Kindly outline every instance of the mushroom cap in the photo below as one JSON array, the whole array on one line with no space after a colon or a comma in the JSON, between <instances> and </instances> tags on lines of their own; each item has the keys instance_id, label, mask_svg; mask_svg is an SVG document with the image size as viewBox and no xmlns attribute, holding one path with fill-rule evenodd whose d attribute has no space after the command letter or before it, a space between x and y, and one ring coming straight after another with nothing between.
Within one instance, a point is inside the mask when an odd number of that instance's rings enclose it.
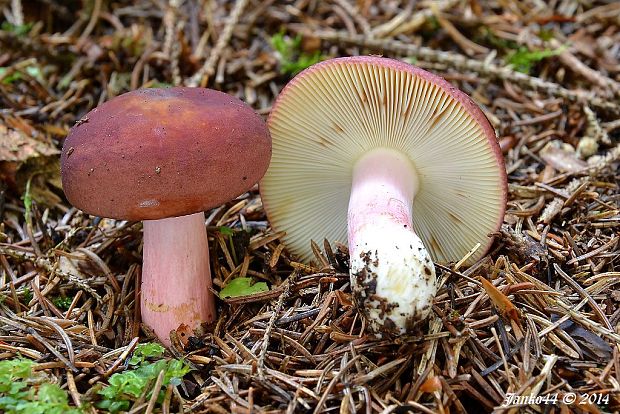
<instances>
[{"instance_id":1,"label":"mushroom cap","mask_svg":"<svg viewBox=\"0 0 620 414\"><path fill-rule=\"evenodd\" d=\"M65 141L61 156L62 184L67 198L75 206L92 215L129 220L159 219L196 213L222 204L250 189L265 174L271 155L271 139L265 123L249 106L236 98L218 91L201 88L176 87L164 89L140 89L119 96L92 110L73 127Z\"/></svg>"},{"instance_id":2,"label":"mushroom cap","mask_svg":"<svg viewBox=\"0 0 620 414\"><path fill-rule=\"evenodd\" d=\"M313 256L309 240L323 240L347 242L347 214L354 165L366 151L381 147L395 149L407 155L413 163L420 183L413 202L413 227L436 262L458 261L479 242L482 246L467 260L470 264L485 254L493 241L489 234L497 230L503 221L507 192L507 182L504 162L494 131L484 114L470 98L440 77L400 61L372 56L360 56L331 59L314 65L298 75L282 91L273 107L267 123L273 139L273 154L270 167L259 185L264 206L273 229L287 232L283 240L291 251L308 262Z\"/></svg>"}]
</instances>

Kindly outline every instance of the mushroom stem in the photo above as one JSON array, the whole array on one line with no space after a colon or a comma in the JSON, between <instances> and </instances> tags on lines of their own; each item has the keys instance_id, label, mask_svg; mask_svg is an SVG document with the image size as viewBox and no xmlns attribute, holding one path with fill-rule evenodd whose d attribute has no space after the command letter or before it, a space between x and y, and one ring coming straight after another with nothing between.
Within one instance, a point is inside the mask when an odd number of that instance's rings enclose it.
<instances>
[{"instance_id":1,"label":"mushroom stem","mask_svg":"<svg viewBox=\"0 0 620 414\"><path fill-rule=\"evenodd\" d=\"M183 323L194 329L204 322L211 322L215 316L215 308L211 285L208 245L204 213L199 213L166 219L142 221L144 234L141 313L143 322L154 330L155 334L166 346L170 346L170 331L177 329Z\"/></svg>"},{"instance_id":2,"label":"mushroom stem","mask_svg":"<svg viewBox=\"0 0 620 414\"><path fill-rule=\"evenodd\" d=\"M378 148L367 153L357 161L353 169L352 185L348 211L348 235L350 255L350 272L353 295L357 305L367 319L369 330L374 333L402 334L412 330L417 323L425 319L431 308L436 291L434 266L426 249L412 227L412 205L418 186L417 174L409 158L397 150Z\"/></svg>"}]
</instances>

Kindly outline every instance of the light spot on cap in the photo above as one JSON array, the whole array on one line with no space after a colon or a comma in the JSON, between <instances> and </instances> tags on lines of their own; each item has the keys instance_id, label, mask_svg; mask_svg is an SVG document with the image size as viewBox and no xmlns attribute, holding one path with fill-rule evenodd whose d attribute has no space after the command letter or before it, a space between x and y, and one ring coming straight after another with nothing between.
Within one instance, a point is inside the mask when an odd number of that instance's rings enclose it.
<instances>
[{"instance_id":1,"label":"light spot on cap","mask_svg":"<svg viewBox=\"0 0 620 414\"><path fill-rule=\"evenodd\" d=\"M165 138L166 136L166 132L164 127L159 126L155 126L154 128L153 126L153 132L154 136L161 138Z\"/></svg>"},{"instance_id":2,"label":"light spot on cap","mask_svg":"<svg viewBox=\"0 0 620 414\"><path fill-rule=\"evenodd\" d=\"M144 208L155 207L159 205L160 204L158 200L152 199L148 200L145 200L139 203L139 207Z\"/></svg>"}]
</instances>

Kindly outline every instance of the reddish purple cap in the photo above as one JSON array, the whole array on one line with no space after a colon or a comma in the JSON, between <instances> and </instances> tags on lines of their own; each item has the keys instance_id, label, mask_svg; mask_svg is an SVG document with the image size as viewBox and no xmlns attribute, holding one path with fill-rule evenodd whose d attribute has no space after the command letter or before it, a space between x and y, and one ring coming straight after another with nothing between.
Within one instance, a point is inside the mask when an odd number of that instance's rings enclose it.
<instances>
[{"instance_id":1,"label":"reddish purple cap","mask_svg":"<svg viewBox=\"0 0 620 414\"><path fill-rule=\"evenodd\" d=\"M265 173L271 157L271 141L269 132L262 118L239 99L218 91L201 88L176 87L165 89L141 89L121 95L92 110L72 128L64 143L61 158L62 181L65 194L72 204L92 215L129 220L159 219L196 213L222 204L250 189Z\"/></svg>"}]
</instances>

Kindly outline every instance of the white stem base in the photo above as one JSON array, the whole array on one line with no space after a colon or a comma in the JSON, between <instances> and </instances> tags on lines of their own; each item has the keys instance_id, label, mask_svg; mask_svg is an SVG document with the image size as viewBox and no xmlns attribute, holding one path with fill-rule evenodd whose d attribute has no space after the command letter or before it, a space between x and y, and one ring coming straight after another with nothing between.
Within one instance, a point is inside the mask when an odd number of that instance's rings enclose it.
<instances>
[{"instance_id":1,"label":"white stem base","mask_svg":"<svg viewBox=\"0 0 620 414\"><path fill-rule=\"evenodd\" d=\"M215 305L211 287L208 245L204 213L198 213L181 217L143 221L144 238L142 282L141 293L141 312L143 322L152 329L158 337L166 346L170 345L169 333L176 329L183 323L194 329L204 322L212 322L215 317Z\"/></svg>"},{"instance_id":2,"label":"white stem base","mask_svg":"<svg viewBox=\"0 0 620 414\"><path fill-rule=\"evenodd\" d=\"M353 295L358 307L367 319L369 331L376 334L398 335L408 333L429 314L436 291L434 266L428 253L418 236L412 231L412 204L418 185L417 175L409 159L395 150L378 148L363 156L355 165L348 214L348 228L350 259L350 272Z\"/></svg>"}]
</instances>

